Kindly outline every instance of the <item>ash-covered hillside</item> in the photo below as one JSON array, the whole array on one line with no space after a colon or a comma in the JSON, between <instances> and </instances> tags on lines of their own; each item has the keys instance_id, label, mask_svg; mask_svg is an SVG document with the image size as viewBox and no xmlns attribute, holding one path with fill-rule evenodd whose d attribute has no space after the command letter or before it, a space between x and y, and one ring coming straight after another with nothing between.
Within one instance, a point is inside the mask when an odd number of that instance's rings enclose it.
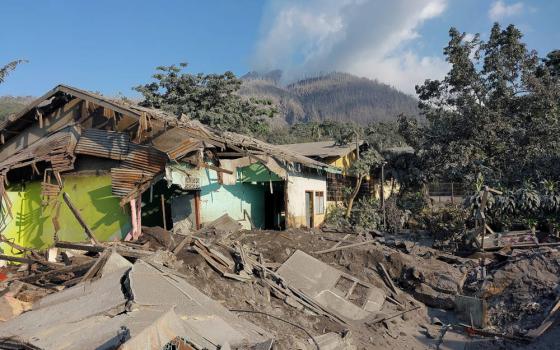
<instances>
[{"instance_id":1,"label":"ash-covered hillside","mask_svg":"<svg viewBox=\"0 0 560 350\"><path fill-rule=\"evenodd\" d=\"M318 121L325 120L352 121L365 125L371 122L395 120L399 114L418 116L417 100L413 97L397 90L388 85L372 80L345 73L329 73L310 78L303 79L287 85L281 84L281 71L273 71L268 73L262 74L251 72L242 77L243 83L240 94L247 97L267 98L274 102L279 108L279 114L275 119L274 124L293 124L297 122Z\"/></svg>"}]
</instances>

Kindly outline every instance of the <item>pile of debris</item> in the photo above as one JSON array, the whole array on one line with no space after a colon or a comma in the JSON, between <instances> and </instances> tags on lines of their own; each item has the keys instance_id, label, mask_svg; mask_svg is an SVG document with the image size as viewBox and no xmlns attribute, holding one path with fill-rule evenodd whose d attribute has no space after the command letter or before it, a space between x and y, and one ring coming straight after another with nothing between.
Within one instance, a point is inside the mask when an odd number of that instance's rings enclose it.
<instances>
[{"instance_id":1,"label":"pile of debris","mask_svg":"<svg viewBox=\"0 0 560 350\"><path fill-rule=\"evenodd\" d=\"M139 239L132 242L80 243L58 242L45 253L27 250L25 258L15 258L19 264L4 267L0 274L3 289L0 301L0 348L15 349L134 349L140 347L154 349L331 349L451 348L457 344L485 349L524 343L541 335L550 327L559 304L560 252L549 247L528 250L514 249L485 252L466 258L443 253L432 248L421 237L391 236L376 232L363 233L309 230L268 231L242 230L225 216L213 224L185 235L171 233L160 228L143 228Z\"/></svg>"}]
</instances>

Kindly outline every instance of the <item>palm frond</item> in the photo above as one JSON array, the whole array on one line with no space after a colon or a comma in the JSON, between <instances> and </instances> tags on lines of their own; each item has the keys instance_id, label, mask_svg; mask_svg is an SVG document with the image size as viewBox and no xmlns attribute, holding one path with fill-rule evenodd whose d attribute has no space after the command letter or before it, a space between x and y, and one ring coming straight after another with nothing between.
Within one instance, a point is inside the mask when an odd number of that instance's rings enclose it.
<instances>
[{"instance_id":1,"label":"palm frond","mask_svg":"<svg viewBox=\"0 0 560 350\"><path fill-rule=\"evenodd\" d=\"M21 60L15 60L7 64L0 68L0 84L4 82L9 73L15 69L19 64L25 63L29 62L27 60L23 60L19 59Z\"/></svg>"}]
</instances>

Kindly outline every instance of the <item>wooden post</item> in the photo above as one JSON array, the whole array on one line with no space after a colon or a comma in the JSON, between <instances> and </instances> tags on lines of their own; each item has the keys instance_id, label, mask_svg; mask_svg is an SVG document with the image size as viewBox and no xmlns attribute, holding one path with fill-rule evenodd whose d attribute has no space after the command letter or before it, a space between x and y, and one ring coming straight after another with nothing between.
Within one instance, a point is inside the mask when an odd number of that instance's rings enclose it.
<instances>
[{"instance_id":1,"label":"wooden post","mask_svg":"<svg viewBox=\"0 0 560 350\"><path fill-rule=\"evenodd\" d=\"M455 183L451 182L451 203L454 204L454 184Z\"/></svg>"},{"instance_id":2,"label":"wooden post","mask_svg":"<svg viewBox=\"0 0 560 350\"><path fill-rule=\"evenodd\" d=\"M358 134L355 130L356 144L356 158L359 159L360 159L360 152L359 145L360 147L359 143Z\"/></svg>"},{"instance_id":3,"label":"wooden post","mask_svg":"<svg viewBox=\"0 0 560 350\"><path fill-rule=\"evenodd\" d=\"M484 251L484 243L486 231L486 221L485 210L488 197L489 190L488 186L485 186L482 195L480 209L481 230L482 234L481 243L481 250Z\"/></svg>"},{"instance_id":4,"label":"wooden post","mask_svg":"<svg viewBox=\"0 0 560 350\"><path fill-rule=\"evenodd\" d=\"M201 208L200 191L195 191L194 199L195 209L195 226L197 230L201 228Z\"/></svg>"},{"instance_id":5,"label":"wooden post","mask_svg":"<svg viewBox=\"0 0 560 350\"><path fill-rule=\"evenodd\" d=\"M161 194L160 199L161 197L161 207L162 211L163 225L164 230L167 230L166 219L165 203L165 199L164 194Z\"/></svg>"},{"instance_id":6,"label":"wooden post","mask_svg":"<svg viewBox=\"0 0 560 350\"><path fill-rule=\"evenodd\" d=\"M87 225L81 216L81 215L77 209L72 203L67 193L65 191L63 194L63 198L65 202L68 206L71 211L85 231L86 234L92 242L92 244L99 245L99 243L93 234L91 230Z\"/></svg>"},{"instance_id":7,"label":"wooden post","mask_svg":"<svg viewBox=\"0 0 560 350\"><path fill-rule=\"evenodd\" d=\"M385 182L384 171L385 162L382 163L381 172L381 179L380 196L382 208L383 218L383 226L385 230L386 228L386 210L385 206L384 189Z\"/></svg>"}]
</instances>

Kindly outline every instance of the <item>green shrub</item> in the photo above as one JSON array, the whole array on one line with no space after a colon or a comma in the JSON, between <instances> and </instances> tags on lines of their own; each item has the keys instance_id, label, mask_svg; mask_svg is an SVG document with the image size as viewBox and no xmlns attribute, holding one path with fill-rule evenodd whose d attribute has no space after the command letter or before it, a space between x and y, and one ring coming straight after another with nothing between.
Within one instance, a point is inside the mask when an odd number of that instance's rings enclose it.
<instances>
[{"instance_id":1,"label":"green shrub","mask_svg":"<svg viewBox=\"0 0 560 350\"><path fill-rule=\"evenodd\" d=\"M352 223L356 226L363 228L367 230L376 229L380 227L382 223L382 214L379 209L379 203L377 199L372 196L364 196L359 199L355 207L352 211L351 218Z\"/></svg>"},{"instance_id":2,"label":"green shrub","mask_svg":"<svg viewBox=\"0 0 560 350\"><path fill-rule=\"evenodd\" d=\"M330 206L327 210L325 217L325 223L332 226L339 227L348 227L351 225L345 217L345 210L346 212L345 206L340 206L336 205L334 206Z\"/></svg>"},{"instance_id":3,"label":"green shrub","mask_svg":"<svg viewBox=\"0 0 560 350\"><path fill-rule=\"evenodd\" d=\"M426 210L423 212L423 216L425 227L433 236L435 240L440 242L447 241L451 243L457 243L462 241L466 232L467 225L467 221L469 217L469 212L460 206L449 205L444 207L440 207L432 211Z\"/></svg>"}]
</instances>

